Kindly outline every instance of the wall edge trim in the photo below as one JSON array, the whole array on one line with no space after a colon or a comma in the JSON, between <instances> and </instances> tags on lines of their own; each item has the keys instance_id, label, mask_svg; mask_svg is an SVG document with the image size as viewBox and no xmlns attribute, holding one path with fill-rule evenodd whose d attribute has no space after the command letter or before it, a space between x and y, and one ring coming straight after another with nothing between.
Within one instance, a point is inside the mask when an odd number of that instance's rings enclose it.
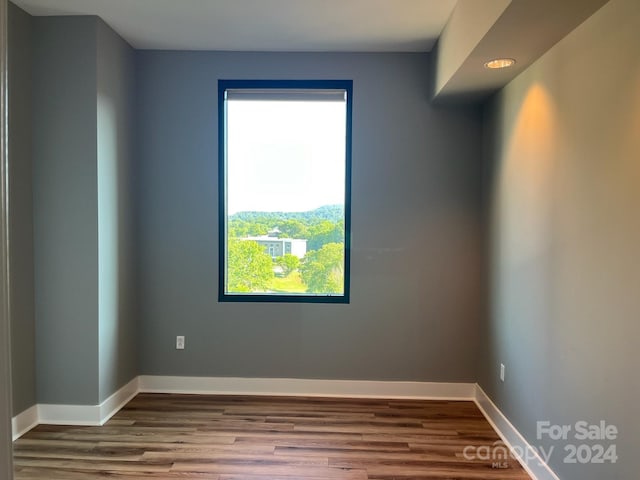
<instances>
[{"instance_id":1,"label":"wall edge trim","mask_svg":"<svg viewBox=\"0 0 640 480\"><path fill-rule=\"evenodd\" d=\"M99 405L100 426L105 423L139 393L139 377L137 376L115 392Z\"/></svg>"},{"instance_id":2,"label":"wall edge trim","mask_svg":"<svg viewBox=\"0 0 640 480\"><path fill-rule=\"evenodd\" d=\"M139 392L138 383L138 376L134 378L115 392L104 401L96 405L35 404L12 418L12 441L16 440L33 428L40 424L91 426L100 426L104 424Z\"/></svg>"},{"instance_id":3,"label":"wall edge trim","mask_svg":"<svg viewBox=\"0 0 640 480\"><path fill-rule=\"evenodd\" d=\"M561 480L544 461L540 456L537 449L529 443L526 439L516 428L478 384L476 383L474 401L491 426L497 433L505 444L514 455L525 470L531 476L532 480ZM518 454L521 452L528 452L523 456Z\"/></svg>"},{"instance_id":4,"label":"wall edge trim","mask_svg":"<svg viewBox=\"0 0 640 480\"><path fill-rule=\"evenodd\" d=\"M14 441L33 428L38 425L39 422L38 405L33 405L12 418L12 440Z\"/></svg>"},{"instance_id":5,"label":"wall edge trim","mask_svg":"<svg viewBox=\"0 0 640 480\"><path fill-rule=\"evenodd\" d=\"M346 380L302 379L286 378L251 378L229 377L193 377L141 375L139 379L140 392L150 393L215 394L238 395L266 395L316 397L379 398L457 400L474 400L475 384L469 383L425 382Z\"/></svg>"}]
</instances>

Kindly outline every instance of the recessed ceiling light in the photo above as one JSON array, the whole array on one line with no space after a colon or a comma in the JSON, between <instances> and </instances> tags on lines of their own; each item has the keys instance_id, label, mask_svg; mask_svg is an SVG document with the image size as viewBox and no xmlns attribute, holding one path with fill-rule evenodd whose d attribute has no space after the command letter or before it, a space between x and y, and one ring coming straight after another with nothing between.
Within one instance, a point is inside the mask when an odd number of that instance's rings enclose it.
<instances>
[{"instance_id":1,"label":"recessed ceiling light","mask_svg":"<svg viewBox=\"0 0 640 480\"><path fill-rule=\"evenodd\" d=\"M484 64L485 68L494 69L498 69L505 68L513 66L517 62L511 58L497 58L489 61Z\"/></svg>"}]
</instances>

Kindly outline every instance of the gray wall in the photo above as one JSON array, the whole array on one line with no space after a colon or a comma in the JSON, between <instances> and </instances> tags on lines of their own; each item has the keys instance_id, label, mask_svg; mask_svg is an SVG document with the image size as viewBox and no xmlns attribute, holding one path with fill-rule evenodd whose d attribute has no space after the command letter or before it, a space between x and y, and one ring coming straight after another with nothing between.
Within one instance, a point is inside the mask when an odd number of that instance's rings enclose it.
<instances>
[{"instance_id":1,"label":"gray wall","mask_svg":"<svg viewBox=\"0 0 640 480\"><path fill-rule=\"evenodd\" d=\"M450 381L476 381L480 292L480 264L479 151L481 143L481 112L471 108L438 110L428 104L428 56L420 54L275 54L138 51L137 56L137 208L140 309L140 361L142 374L172 375ZM351 305L217 303L218 204L217 199L217 80L223 78L333 78L354 80ZM175 335L186 335L186 350L175 351Z\"/></svg>"},{"instance_id":2,"label":"gray wall","mask_svg":"<svg viewBox=\"0 0 640 480\"><path fill-rule=\"evenodd\" d=\"M7 262L2 261L2 272L0 280L2 287L0 295L0 307L2 312L0 316L0 384L0 436L0 476L7 479L11 478L13 474L11 448L11 424L10 417L12 413L11 402L12 394L10 384L11 372L10 331L7 293L9 280ZM8 184L8 174L5 167L8 163L8 125L4 121L8 116L8 43L7 21L8 13L6 0L0 0L0 118L4 119L0 126L0 171L0 181L4 184ZM7 225L8 209L7 198L3 195L1 203L3 221L0 227L0 249L2 253L2 259L8 259L8 246L6 241L8 236Z\"/></svg>"},{"instance_id":3,"label":"gray wall","mask_svg":"<svg viewBox=\"0 0 640 480\"><path fill-rule=\"evenodd\" d=\"M81 404L96 404L98 399L98 260L96 87L96 17L34 17L33 130L35 283L37 391L38 403Z\"/></svg>"},{"instance_id":4,"label":"gray wall","mask_svg":"<svg viewBox=\"0 0 640 480\"><path fill-rule=\"evenodd\" d=\"M33 173L35 240L37 398L39 403L78 404L94 405L103 401L137 374L135 286L133 268L134 239L131 170L133 147L134 50L97 17L34 17L33 154Z\"/></svg>"},{"instance_id":5,"label":"gray wall","mask_svg":"<svg viewBox=\"0 0 640 480\"><path fill-rule=\"evenodd\" d=\"M97 25L97 82L98 222L99 308L99 402L103 400L137 375L136 329L134 283L132 184L131 180L133 153L134 61L134 50L100 19Z\"/></svg>"},{"instance_id":6,"label":"gray wall","mask_svg":"<svg viewBox=\"0 0 640 480\"><path fill-rule=\"evenodd\" d=\"M33 253L32 129L31 93L32 71L31 63L32 51L32 32L31 17L10 2L8 9L9 41L9 120L11 127L9 131L10 167L9 171L10 209L10 261L11 283L10 289L13 397L13 411L15 415L36 404L35 358L34 272Z\"/></svg>"},{"instance_id":7,"label":"gray wall","mask_svg":"<svg viewBox=\"0 0 640 480\"><path fill-rule=\"evenodd\" d=\"M550 464L563 480L636 479L640 468L640 419L637 341L640 336L640 216L637 209L640 201L640 59L637 53L640 25L640 4L635 0L612 0L500 92L487 110L487 121L494 125L489 138L490 162L488 172L489 218L491 230L491 312L485 332L486 352L481 385L532 445L557 446ZM579 421L614 423L621 431L616 442L619 458L615 465L565 465L563 446L574 441L555 443L535 438L537 420L561 424L574 424ZM499 362L506 363L506 382L498 380Z\"/></svg>"}]
</instances>

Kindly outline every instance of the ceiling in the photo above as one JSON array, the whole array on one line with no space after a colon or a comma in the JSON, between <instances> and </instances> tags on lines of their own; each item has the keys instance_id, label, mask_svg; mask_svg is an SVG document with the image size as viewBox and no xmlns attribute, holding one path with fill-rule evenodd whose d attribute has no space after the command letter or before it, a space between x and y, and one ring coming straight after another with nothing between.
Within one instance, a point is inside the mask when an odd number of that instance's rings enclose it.
<instances>
[{"instance_id":1,"label":"ceiling","mask_svg":"<svg viewBox=\"0 0 640 480\"><path fill-rule=\"evenodd\" d=\"M610 0L458 0L456 7L441 36L438 45L434 98L443 101L453 100L460 101L480 100L503 86L520 73L600 8ZM511 68L490 71L484 67L484 63L495 57L506 57L516 59L516 64Z\"/></svg>"},{"instance_id":2,"label":"ceiling","mask_svg":"<svg viewBox=\"0 0 640 480\"><path fill-rule=\"evenodd\" d=\"M329 52L428 52L435 49L431 98L435 101L478 101L502 87L609 0L11 0L32 15L98 15L136 49L240 51ZM488 71L483 64L492 58L505 56L516 59L515 67L498 71Z\"/></svg>"},{"instance_id":3,"label":"ceiling","mask_svg":"<svg viewBox=\"0 0 640 480\"><path fill-rule=\"evenodd\" d=\"M455 7L457 0L11 0L32 15L98 15L135 48L144 49L247 51L424 52L431 50Z\"/></svg>"}]
</instances>

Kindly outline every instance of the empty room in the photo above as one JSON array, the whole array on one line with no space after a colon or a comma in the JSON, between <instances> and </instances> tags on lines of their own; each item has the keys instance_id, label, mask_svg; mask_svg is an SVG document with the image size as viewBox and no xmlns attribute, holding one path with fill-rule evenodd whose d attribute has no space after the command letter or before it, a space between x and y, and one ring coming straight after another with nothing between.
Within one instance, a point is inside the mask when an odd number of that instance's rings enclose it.
<instances>
[{"instance_id":1,"label":"empty room","mask_svg":"<svg viewBox=\"0 0 640 480\"><path fill-rule=\"evenodd\" d=\"M252 480L631 480L640 479L640 363L636 343L640 338L640 79L640 1L629 0L0 0L0 186L0 480L161 479Z\"/></svg>"}]
</instances>

